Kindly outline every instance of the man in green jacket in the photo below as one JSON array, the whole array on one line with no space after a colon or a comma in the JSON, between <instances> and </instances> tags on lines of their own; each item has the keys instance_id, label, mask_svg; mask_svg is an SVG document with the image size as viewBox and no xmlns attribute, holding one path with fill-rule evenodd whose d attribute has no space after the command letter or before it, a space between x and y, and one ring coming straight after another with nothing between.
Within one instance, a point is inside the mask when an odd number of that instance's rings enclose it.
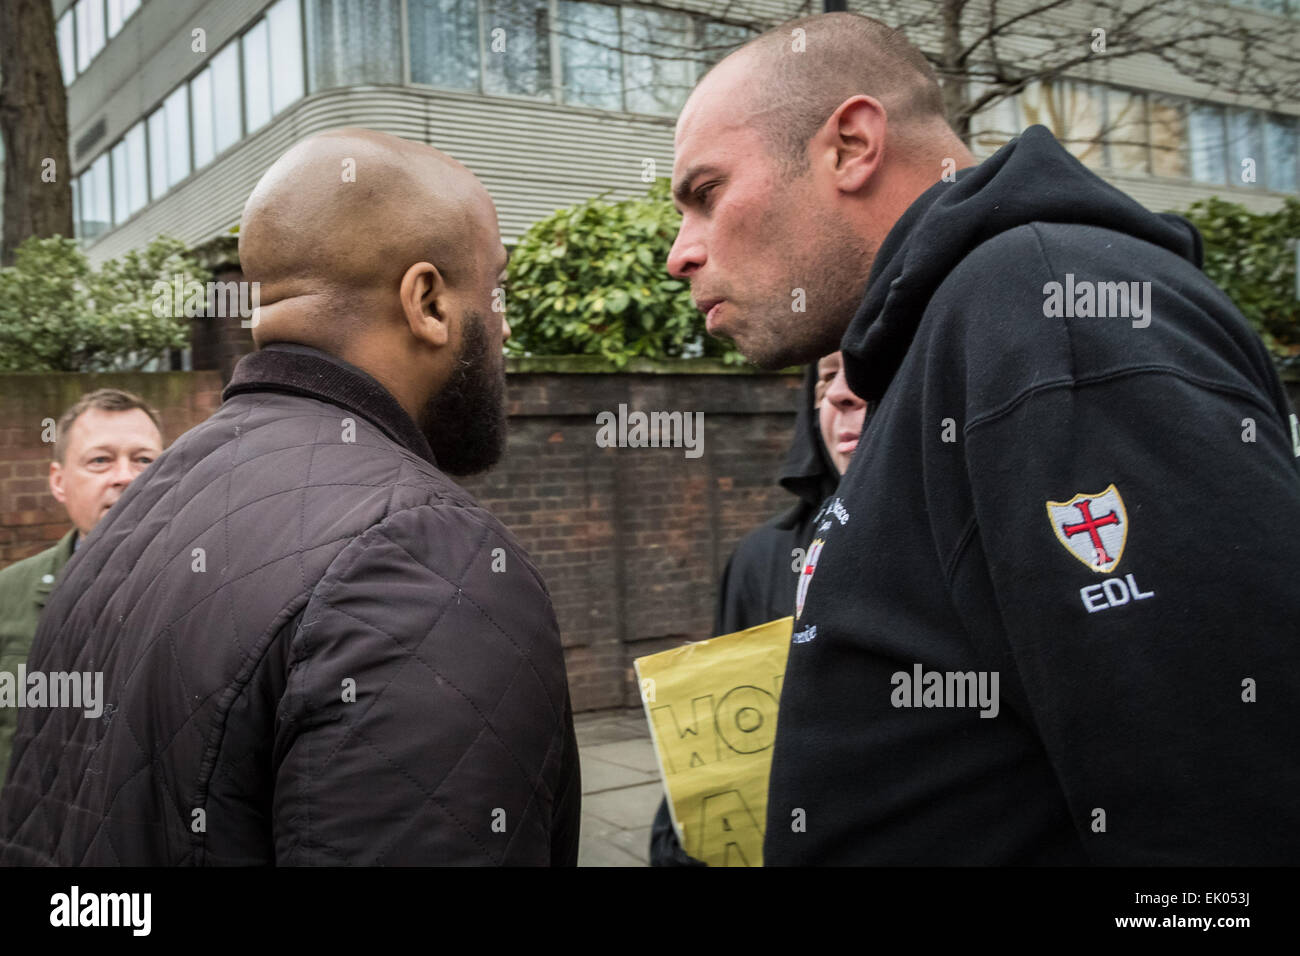
<instances>
[{"instance_id":1,"label":"man in green jacket","mask_svg":"<svg viewBox=\"0 0 1300 956\"><path fill-rule=\"evenodd\" d=\"M0 571L0 681L7 673L17 689L19 665L25 665L41 612L63 568L81 543L133 481L162 451L162 435L157 415L138 396L116 389L100 389L86 395L64 413L56 425L54 451L49 474L50 493L65 507L73 526L55 545ZM0 697L0 787L6 778L18 710Z\"/></svg>"}]
</instances>

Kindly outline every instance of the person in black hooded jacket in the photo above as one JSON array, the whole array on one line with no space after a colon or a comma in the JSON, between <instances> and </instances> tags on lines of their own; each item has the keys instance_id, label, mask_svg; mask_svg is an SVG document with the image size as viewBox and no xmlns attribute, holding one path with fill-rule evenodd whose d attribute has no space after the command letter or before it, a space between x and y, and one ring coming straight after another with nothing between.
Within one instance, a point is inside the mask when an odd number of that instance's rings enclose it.
<instances>
[{"instance_id":1,"label":"person in black hooded jacket","mask_svg":"<svg viewBox=\"0 0 1300 956\"><path fill-rule=\"evenodd\" d=\"M714 635L727 635L791 615L798 577L823 505L834 493L849 456L833 452L837 436L824 437L821 422L831 420L833 404L849 422L849 428L860 428L865 404L843 386L840 354L834 353L807 367L792 440L778 483L798 499L793 506L742 537L733 551L720 578ZM687 855L676 836L665 799L661 801L652 826L650 856L652 866L702 866L706 864ZM833 384L839 386L836 392L828 394Z\"/></svg>"},{"instance_id":2,"label":"person in black hooded jacket","mask_svg":"<svg viewBox=\"0 0 1300 956\"><path fill-rule=\"evenodd\" d=\"M795 432L778 483L798 499L794 505L744 536L737 544L724 569L720 582L714 629L715 636L729 634L790 615L796 581L818 509L837 487L840 476L826 451L819 428L817 410L818 366L807 366L802 398L795 420Z\"/></svg>"},{"instance_id":3,"label":"person in black hooded jacket","mask_svg":"<svg viewBox=\"0 0 1300 956\"><path fill-rule=\"evenodd\" d=\"M781 696L770 783L764 857L766 864L1285 864L1300 857L1300 603L1300 429L1265 347L1235 306L1201 271L1201 238L1183 218L1154 214L1086 169L1042 126L1032 126L978 166L945 120L939 85L923 54L883 23L851 14L830 14L781 25L720 62L692 93L677 124L674 194L684 216L667 267L689 281L711 332L732 338L751 361L772 368L811 358L840 341L849 385L872 405L858 449L810 549Z\"/></svg>"}]
</instances>

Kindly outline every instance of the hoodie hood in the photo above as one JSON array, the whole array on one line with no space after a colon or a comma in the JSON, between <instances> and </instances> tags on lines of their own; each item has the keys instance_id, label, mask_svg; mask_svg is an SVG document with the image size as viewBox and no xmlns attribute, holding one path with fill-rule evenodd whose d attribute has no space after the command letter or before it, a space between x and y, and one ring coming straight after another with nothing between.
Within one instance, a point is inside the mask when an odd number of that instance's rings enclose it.
<instances>
[{"instance_id":1,"label":"hoodie hood","mask_svg":"<svg viewBox=\"0 0 1300 956\"><path fill-rule=\"evenodd\" d=\"M778 527L789 528L797 524L808 509L815 512L824 500L835 491L840 477L830 460L822 441L817 414L814 407L817 372L817 364L810 364L805 370L803 387L800 392L801 402L797 412L794 437L779 478L779 484L800 499L800 503L780 519Z\"/></svg>"},{"instance_id":2,"label":"hoodie hood","mask_svg":"<svg viewBox=\"0 0 1300 956\"><path fill-rule=\"evenodd\" d=\"M1093 173L1061 146L1045 127L1034 124L980 164L957 171L953 182L938 182L915 200L893 227L877 252L865 295L842 340L847 381L852 391L871 403L882 397L907 351L931 296L959 261L978 246L1001 233L1032 222L1091 225L1130 235L1172 251L1200 268L1204 257L1200 235L1188 221L1174 214L1155 214Z\"/></svg>"}]
</instances>

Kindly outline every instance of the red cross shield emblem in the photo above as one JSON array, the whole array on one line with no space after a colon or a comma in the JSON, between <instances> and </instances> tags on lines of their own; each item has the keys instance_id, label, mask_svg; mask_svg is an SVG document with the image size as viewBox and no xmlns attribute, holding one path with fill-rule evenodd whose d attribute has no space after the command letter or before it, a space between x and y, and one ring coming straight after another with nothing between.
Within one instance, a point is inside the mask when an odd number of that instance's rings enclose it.
<instances>
[{"instance_id":1,"label":"red cross shield emblem","mask_svg":"<svg viewBox=\"0 0 1300 956\"><path fill-rule=\"evenodd\" d=\"M1115 485L1111 484L1104 491L1097 494L1077 494L1067 502L1046 501L1046 507L1053 530L1059 540L1071 554L1094 571L1107 574L1113 571L1121 559L1127 536L1127 516L1121 496Z\"/></svg>"},{"instance_id":2,"label":"red cross shield emblem","mask_svg":"<svg viewBox=\"0 0 1300 956\"><path fill-rule=\"evenodd\" d=\"M807 593L816 567L816 563L825 544L823 539L817 538L811 544L806 559L802 567L799 578L796 597L796 619L801 616Z\"/></svg>"}]
</instances>

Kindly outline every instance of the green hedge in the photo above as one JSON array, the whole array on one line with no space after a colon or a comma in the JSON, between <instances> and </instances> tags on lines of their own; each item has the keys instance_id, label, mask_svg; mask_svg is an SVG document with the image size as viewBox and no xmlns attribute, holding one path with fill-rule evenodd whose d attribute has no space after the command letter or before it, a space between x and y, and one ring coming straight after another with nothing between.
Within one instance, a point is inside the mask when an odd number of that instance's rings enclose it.
<instances>
[{"instance_id":1,"label":"green hedge","mask_svg":"<svg viewBox=\"0 0 1300 956\"><path fill-rule=\"evenodd\" d=\"M602 196L556 212L532 226L513 250L508 269L508 316L513 333L508 348L515 355L598 355L621 367L634 358L712 357L734 365L744 361L730 344L706 335L703 315L693 306L688 283L668 276L666 261L681 220L671 202L668 179L660 178L643 197L609 203Z\"/></svg>"},{"instance_id":2,"label":"green hedge","mask_svg":"<svg viewBox=\"0 0 1300 956\"><path fill-rule=\"evenodd\" d=\"M189 344L190 320L170 305L174 297L161 296L157 290L163 282L170 290L177 276L185 283L206 283L210 275L198 265L182 243L161 236L145 247L93 268L74 239L57 237L41 239L29 238L18 247L14 265L0 269L0 372L81 372L134 370Z\"/></svg>"},{"instance_id":3,"label":"green hedge","mask_svg":"<svg viewBox=\"0 0 1300 956\"><path fill-rule=\"evenodd\" d=\"M1198 201L1183 213L1203 235L1205 252L1204 272L1230 297L1262 337L1282 367L1300 366L1300 303L1296 297L1296 242L1300 237L1300 200L1289 196L1282 207L1273 213L1254 213L1239 204L1216 198Z\"/></svg>"}]
</instances>

